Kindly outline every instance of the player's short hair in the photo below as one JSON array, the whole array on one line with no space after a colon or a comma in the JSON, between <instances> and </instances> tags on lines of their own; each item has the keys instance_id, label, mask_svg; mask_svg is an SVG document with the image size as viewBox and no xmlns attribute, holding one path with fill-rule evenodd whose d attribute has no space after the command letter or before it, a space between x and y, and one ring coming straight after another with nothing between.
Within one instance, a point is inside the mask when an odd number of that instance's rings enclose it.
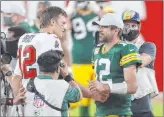
<instances>
[{"instance_id":1,"label":"player's short hair","mask_svg":"<svg viewBox=\"0 0 164 117\"><path fill-rule=\"evenodd\" d=\"M67 17L67 13L62 9L60 7L52 6L53 7L49 7L44 10L41 14L40 19L40 28L46 28L50 23L51 19L58 20L56 19L60 16L58 15L62 15L66 17Z\"/></svg>"},{"instance_id":2,"label":"player's short hair","mask_svg":"<svg viewBox=\"0 0 164 117\"><path fill-rule=\"evenodd\" d=\"M62 51L56 50L50 50L48 51L47 51L42 54L38 57L37 64L38 62L40 72L51 73L57 72L56 71L60 64L60 62L62 59L64 55Z\"/></svg>"}]
</instances>

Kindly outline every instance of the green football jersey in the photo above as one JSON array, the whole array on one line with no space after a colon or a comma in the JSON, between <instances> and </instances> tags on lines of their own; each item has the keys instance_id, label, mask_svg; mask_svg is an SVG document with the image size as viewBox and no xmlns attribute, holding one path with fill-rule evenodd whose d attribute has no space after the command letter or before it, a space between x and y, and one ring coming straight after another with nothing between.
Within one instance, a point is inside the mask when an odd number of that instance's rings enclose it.
<instances>
[{"instance_id":1,"label":"green football jersey","mask_svg":"<svg viewBox=\"0 0 164 117\"><path fill-rule=\"evenodd\" d=\"M72 48L72 55L73 63L78 64L91 64L92 52L92 51L94 47L94 37L95 33L97 30L97 26L95 26L91 23L94 21L98 20L98 16L94 13L92 12L89 14L84 16L79 14L74 14L74 17L73 15L71 20L72 24L72 34L71 32L73 45Z\"/></svg>"},{"instance_id":2,"label":"green football jersey","mask_svg":"<svg viewBox=\"0 0 164 117\"><path fill-rule=\"evenodd\" d=\"M134 45L125 43L126 42L122 42L115 44L108 52L103 54L102 51L102 49L104 45L102 45L94 49L93 57L94 63L94 67L96 75L97 80L101 82L102 81L108 81L114 83L121 83L124 81L124 77L123 68L133 64L136 64L137 66L141 64L141 59L139 55L138 53L137 55L137 49ZM109 98L108 98L106 102L102 103L100 102L96 102L96 116L119 115L131 115L132 113L130 109L131 103L131 95L129 94L113 94L111 93Z\"/></svg>"}]
</instances>

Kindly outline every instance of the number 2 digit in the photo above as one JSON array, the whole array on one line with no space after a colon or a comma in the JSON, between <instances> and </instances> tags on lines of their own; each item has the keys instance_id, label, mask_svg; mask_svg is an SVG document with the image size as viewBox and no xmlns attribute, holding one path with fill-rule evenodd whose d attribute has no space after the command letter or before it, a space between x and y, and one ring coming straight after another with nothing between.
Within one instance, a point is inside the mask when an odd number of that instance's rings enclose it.
<instances>
[{"instance_id":1,"label":"number 2 digit","mask_svg":"<svg viewBox=\"0 0 164 117\"><path fill-rule=\"evenodd\" d=\"M26 68L29 67L35 63L36 61L36 52L35 48L31 45L27 46L23 49L23 56L21 56L22 50L21 46L19 49L19 62L20 66L19 64L23 77L26 78L34 78L38 75L37 74L36 68L29 68L29 70ZM21 57L26 57L23 61L23 69L21 66Z\"/></svg>"}]
</instances>

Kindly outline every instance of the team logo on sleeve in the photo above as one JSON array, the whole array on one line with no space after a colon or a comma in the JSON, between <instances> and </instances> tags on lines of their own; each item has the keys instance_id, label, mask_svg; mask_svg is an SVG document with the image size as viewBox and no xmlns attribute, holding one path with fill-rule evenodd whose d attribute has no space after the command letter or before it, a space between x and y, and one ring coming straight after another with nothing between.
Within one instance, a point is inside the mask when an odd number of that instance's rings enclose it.
<instances>
[{"instance_id":1,"label":"team logo on sleeve","mask_svg":"<svg viewBox=\"0 0 164 117\"><path fill-rule=\"evenodd\" d=\"M33 105L38 108L42 108L44 106L44 102L41 98L40 100L40 97L36 95L35 94L34 99ZM43 95L43 97L44 97L44 96Z\"/></svg>"},{"instance_id":2,"label":"team logo on sleeve","mask_svg":"<svg viewBox=\"0 0 164 117\"><path fill-rule=\"evenodd\" d=\"M100 49L101 48L96 48L94 52L94 54L98 54Z\"/></svg>"},{"instance_id":3,"label":"team logo on sleeve","mask_svg":"<svg viewBox=\"0 0 164 117\"><path fill-rule=\"evenodd\" d=\"M55 44L55 48L59 48L59 43L56 39Z\"/></svg>"}]
</instances>

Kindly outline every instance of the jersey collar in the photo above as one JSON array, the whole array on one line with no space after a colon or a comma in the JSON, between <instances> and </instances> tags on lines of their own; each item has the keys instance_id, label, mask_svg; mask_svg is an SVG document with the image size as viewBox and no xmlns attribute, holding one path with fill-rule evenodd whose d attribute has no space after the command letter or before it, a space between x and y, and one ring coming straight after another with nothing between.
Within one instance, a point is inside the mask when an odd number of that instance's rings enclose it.
<instances>
[{"instance_id":1,"label":"jersey collar","mask_svg":"<svg viewBox=\"0 0 164 117\"><path fill-rule=\"evenodd\" d=\"M54 79L50 76L46 75L41 75L37 76L39 79Z\"/></svg>"}]
</instances>

